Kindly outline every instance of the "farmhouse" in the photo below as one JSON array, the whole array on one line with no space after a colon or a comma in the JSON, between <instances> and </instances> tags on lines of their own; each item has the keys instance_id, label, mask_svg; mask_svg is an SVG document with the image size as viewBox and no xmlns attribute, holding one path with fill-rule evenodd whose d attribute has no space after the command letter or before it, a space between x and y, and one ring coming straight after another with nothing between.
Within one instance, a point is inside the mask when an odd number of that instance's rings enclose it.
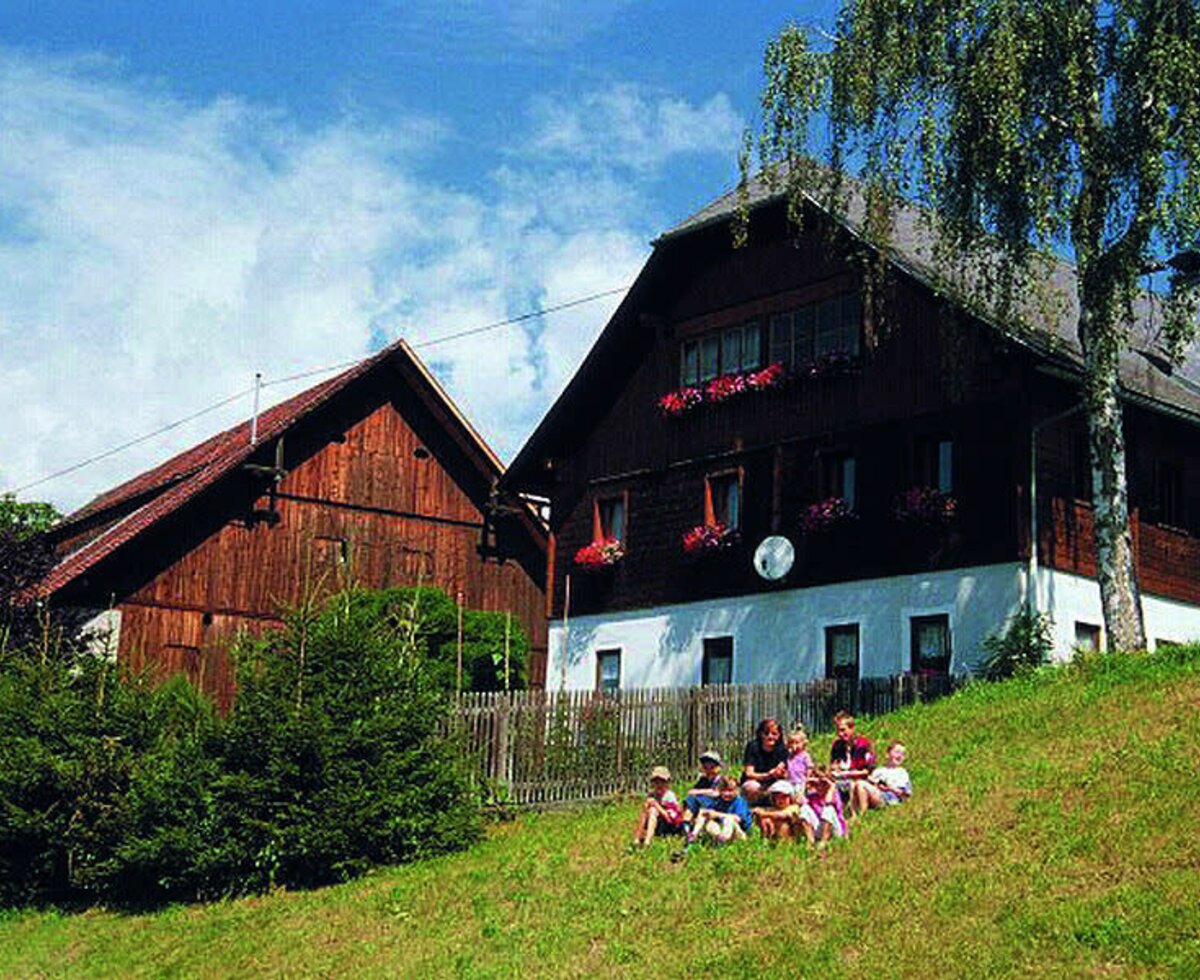
<instances>
[{"instance_id":1,"label":"farmhouse","mask_svg":"<svg viewBox=\"0 0 1200 980\"><path fill-rule=\"evenodd\" d=\"M548 601L552 613L547 686L602 689L964 671L980 658L983 638L999 630L1028 597L1053 618L1055 656L1105 643L1092 544L1089 463L1080 397L1081 358L1074 332L1073 269L1050 262L1045 285L1008 318L938 272L928 234L913 211L901 211L882 278L863 273L873 254L859 235L861 207L838 219L809 199L800 231L790 221L781 195L758 183L750 188L749 245L734 249L730 230L738 196L726 195L665 234L576 375L509 468L504 486L551 499ZM1200 389L1174 371L1143 328L1121 363L1133 531L1150 644L1200 638Z\"/></svg>"},{"instance_id":2,"label":"farmhouse","mask_svg":"<svg viewBox=\"0 0 1200 980\"><path fill-rule=\"evenodd\" d=\"M119 658L135 669L148 668L160 675L181 671L227 708L235 688L224 648L235 633L279 624L282 610L308 595L350 580L369 587L437 585L470 608L510 611L529 637L534 675L544 663L546 627L543 590L547 533L537 513L523 506L495 507L494 490L503 466L407 345L402 340L368 359L100 496L64 520L54 531L61 560L41 585L56 607L98 615Z\"/></svg>"}]
</instances>

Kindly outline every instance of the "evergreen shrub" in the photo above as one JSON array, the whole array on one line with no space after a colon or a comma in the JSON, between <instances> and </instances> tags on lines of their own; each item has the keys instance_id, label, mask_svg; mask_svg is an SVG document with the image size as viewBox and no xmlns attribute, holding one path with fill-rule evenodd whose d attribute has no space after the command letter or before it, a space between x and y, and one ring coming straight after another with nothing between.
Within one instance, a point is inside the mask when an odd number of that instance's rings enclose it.
<instances>
[{"instance_id":1,"label":"evergreen shrub","mask_svg":"<svg viewBox=\"0 0 1200 980\"><path fill-rule=\"evenodd\" d=\"M1020 610L1010 619L1003 633L990 635L983 640L985 656L981 664L983 675L991 680L1001 679L1032 670L1048 661L1053 648L1052 620L1046 613L1036 613L1023 605Z\"/></svg>"},{"instance_id":2,"label":"evergreen shrub","mask_svg":"<svg viewBox=\"0 0 1200 980\"><path fill-rule=\"evenodd\" d=\"M156 687L139 678L119 680L115 665L84 654L56 657L25 647L0 654L0 902L7 904L76 901L132 905L215 897L344 880L377 864L406 861L467 846L480 832L479 810L454 740L444 735L449 699L424 651L419 603L352 589L334 596L325 607L295 612L282 630L239 642L235 652L239 692L230 716L219 718L206 698L180 677Z\"/></svg>"}]
</instances>

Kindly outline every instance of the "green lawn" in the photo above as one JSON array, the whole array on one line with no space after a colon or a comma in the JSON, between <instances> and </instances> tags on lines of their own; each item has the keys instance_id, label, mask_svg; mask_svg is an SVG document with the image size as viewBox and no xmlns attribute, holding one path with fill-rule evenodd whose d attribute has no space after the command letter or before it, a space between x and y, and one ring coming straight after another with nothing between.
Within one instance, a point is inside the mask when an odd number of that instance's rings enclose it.
<instances>
[{"instance_id":1,"label":"green lawn","mask_svg":"<svg viewBox=\"0 0 1200 980\"><path fill-rule=\"evenodd\" d=\"M904 736L917 794L910 806L869 816L822 860L795 846L773 849L756 841L671 864L667 843L628 857L623 848L637 808L633 802L529 817L491 829L487 840L468 853L386 870L345 886L138 915L30 911L0 914L0 976L223 976L270 975L545 976L678 975L813 977L1200 975L1200 650L1149 657L1118 657L1025 680L969 688L952 698L882 717L862 726L877 741Z\"/></svg>"}]
</instances>

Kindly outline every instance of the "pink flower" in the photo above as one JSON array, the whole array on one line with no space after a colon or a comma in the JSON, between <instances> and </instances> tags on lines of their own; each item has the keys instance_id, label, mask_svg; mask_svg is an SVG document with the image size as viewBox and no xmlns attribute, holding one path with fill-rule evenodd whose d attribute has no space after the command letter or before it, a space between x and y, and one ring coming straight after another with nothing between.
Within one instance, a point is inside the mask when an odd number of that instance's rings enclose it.
<instances>
[{"instance_id":1,"label":"pink flower","mask_svg":"<svg viewBox=\"0 0 1200 980\"><path fill-rule=\"evenodd\" d=\"M676 417L683 414L703 401L703 393L700 388L689 386L666 394L658 400L658 408L669 416Z\"/></svg>"},{"instance_id":2,"label":"pink flower","mask_svg":"<svg viewBox=\"0 0 1200 980\"><path fill-rule=\"evenodd\" d=\"M708 553L731 545L737 540L737 532L718 522L712 525L702 524L688 530L682 537L682 547L685 554L691 555Z\"/></svg>"},{"instance_id":3,"label":"pink flower","mask_svg":"<svg viewBox=\"0 0 1200 980\"><path fill-rule=\"evenodd\" d=\"M584 569L597 569L616 565L625 555L625 547L623 542L614 538L610 538L593 542L579 549L574 556L574 563Z\"/></svg>"},{"instance_id":4,"label":"pink flower","mask_svg":"<svg viewBox=\"0 0 1200 980\"><path fill-rule=\"evenodd\" d=\"M926 486L915 486L903 491L897 498L893 513L897 521L903 523L929 525L952 523L957 514L957 503L956 498L935 488Z\"/></svg>"},{"instance_id":5,"label":"pink flower","mask_svg":"<svg viewBox=\"0 0 1200 980\"><path fill-rule=\"evenodd\" d=\"M811 504L801 512L800 527L803 534L808 535L823 532L843 523L857 519L857 515L850 508L842 497L831 497L824 500Z\"/></svg>"}]
</instances>

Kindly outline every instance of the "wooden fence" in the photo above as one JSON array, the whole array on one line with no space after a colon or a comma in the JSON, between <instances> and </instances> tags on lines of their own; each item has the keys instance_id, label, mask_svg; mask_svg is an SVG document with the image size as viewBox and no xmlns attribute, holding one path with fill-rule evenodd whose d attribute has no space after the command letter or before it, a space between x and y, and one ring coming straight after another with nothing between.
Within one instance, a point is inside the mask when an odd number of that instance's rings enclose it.
<instances>
[{"instance_id":1,"label":"wooden fence","mask_svg":"<svg viewBox=\"0 0 1200 980\"><path fill-rule=\"evenodd\" d=\"M668 765L682 786L692 782L700 752L710 748L721 752L730 773L739 769L742 752L760 718L775 717L787 729L798 722L811 733L831 731L833 714L846 708L858 715L876 714L949 693L957 684L952 677L905 675L852 681L822 680L804 683L717 686L631 690L608 694L591 691L470 693L460 696L451 723L452 734L462 739L474 773L488 798L525 807L597 799L644 788L652 765Z\"/></svg>"}]
</instances>

